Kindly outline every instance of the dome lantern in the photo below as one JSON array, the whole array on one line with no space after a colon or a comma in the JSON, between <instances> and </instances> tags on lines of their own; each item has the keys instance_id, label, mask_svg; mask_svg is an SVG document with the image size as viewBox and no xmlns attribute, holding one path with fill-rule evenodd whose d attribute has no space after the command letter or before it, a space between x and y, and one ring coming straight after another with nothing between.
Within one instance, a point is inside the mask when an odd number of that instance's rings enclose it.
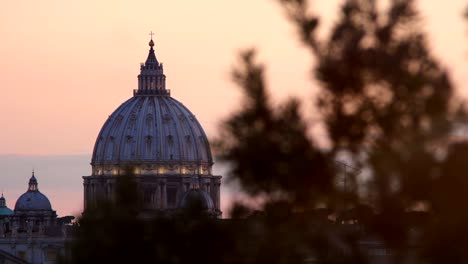
<instances>
[{"instance_id":1,"label":"dome lantern","mask_svg":"<svg viewBox=\"0 0 468 264\"><path fill-rule=\"evenodd\" d=\"M32 172L32 175L29 181L28 187L28 191L38 191L38 185L37 180L34 175L34 169Z\"/></svg>"},{"instance_id":2,"label":"dome lantern","mask_svg":"<svg viewBox=\"0 0 468 264\"><path fill-rule=\"evenodd\" d=\"M149 43L150 48L146 62L141 64L140 69L140 75L138 75L138 89L134 91L134 95L154 95L165 96L170 95L170 91L166 89L165 81L166 77L163 71L163 67L162 63L159 63L156 57L154 49L154 42L152 36L155 34L151 32L151 39Z\"/></svg>"},{"instance_id":3,"label":"dome lantern","mask_svg":"<svg viewBox=\"0 0 468 264\"><path fill-rule=\"evenodd\" d=\"M6 205L6 201L2 192L0 199L0 207L5 207Z\"/></svg>"}]
</instances>

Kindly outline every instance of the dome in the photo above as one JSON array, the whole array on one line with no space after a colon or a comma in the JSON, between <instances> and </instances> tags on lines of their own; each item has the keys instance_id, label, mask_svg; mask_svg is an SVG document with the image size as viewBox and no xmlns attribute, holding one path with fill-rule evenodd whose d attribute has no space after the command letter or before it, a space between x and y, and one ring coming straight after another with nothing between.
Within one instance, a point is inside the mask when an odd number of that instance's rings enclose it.
<instances>
[{"instance_id":1,"label":"dome","mask_svg":"<svg viewBox=\"0 0 468 264\"><path fill-rule=\"evenodd\" d=\"M180 201L180 203L178 207L181 209L186 209L196 207L194 208L199 208L203 210L212 211L215 207L213 202L209 194L199 189L194 189L192 188L185 193Z\"/></svg>"},{"instance_id":2,"label":"dome","mask_svg":"<svg viewBox=\"0 0 468 264\"><path fill-rule=\"evenodd\" d=\"M214 218L221 215L220 206L220 188L222 176L212 174L213 159L208 139L200 123L191 111L183 104L171 96L171 91L166 86L163 64L157 60L154 48L154 42L152 38L149 44L150 48L145 63L141 63L137 89L133 89L133 96L124 102L108 117L97 136L91 161L92 173L88 176L83 176L84 192L84 210L95 207L99 200L108 200L113 201L118 190L118 180L120 175L133 175L142 199L142 213L153 212L164 212L169 214L177 211L178 205L186 206L189 201L198 199ZM200 188L200 193L196 191L187 192L191 187L191 180L196 179L196 189ZM181 204L181 200L183 195L187 196Z\"/></svg>"},{"instance_id":3,"label":"dome","mask_svg":"<svg viewBox=\"0 0 468 264\"><path fill-rule=\"evenodd\" d=\"M14 212L10 209L6 207L0 207L0 217L4 216L8 216L13 215Z\"/></svg>"},{"instance_id":4,"label":"dome","mask_svg":"<svg viewBox=\"0 0 468 264\"><path fill-rule=\"evenodd\" d=\"M6 201L2 193L2 196L0 198L0 217L4 216L8 216L13 214L14 212L6 206Z\"/></svg>"},{"instance_id":5,"label":"dome","mask_svg":"<svg viewBox=\"0 0 468 264\"><path fill-rule=\"evenodd\" d=\"M38 191L27 191L27 192L20 196L17 201L15 205L15 211L19 211L40 210L52 210L51 205L49 200L45 195Z\"/></svg>"},{"instance_id":6,"label":"dome","mask_svg":"<svg viewBox=\"0 0 468 264\"><path fill-rule=\"evenodd\" d=\"M92 159L92 164L107 163L133 162L137 161L146 162L158 161L163 162L186 162L212 164L212 158L209 144L206 136L200 124L192 113L181 103L169 96L140 96L136 95L125 102L116 110L109 117L102 128L96 142Z\"/></svg>"},{"instance_id":7,"label":"dome","mask_svg":"<svg viewBox=\"0 0 468 264\"><path fill-rule=\"evenodd\" d=\"M46 210L51 211L52 209L49 199L43 194L38 190L38 184L33 171L33 174L29 181L28 191L19 197L15 205L15 211L29 211Z\"/></svg>"},{"instance_id":8,"label":"dome","mask_svg":"<svg viewBox=\"0 0 468 264\"><path fill-rule=\"evenodd\" d=\"M182 174L188 173L205 174L210 174L213 161L208 139L202 127L192 112L180 102L170 96L170 91L165 88L165 77L162 63L158 62L151 42L151 48L146 62L140 66L141 73L138 77L138 89L134 91L134 95L117 108L108 118L97 137L92 157L93 175L109 175L118 174L120 169L126 168L130 165L137 168L135 174L156 174L172 172Z\"/></svg>"}]
</instances>

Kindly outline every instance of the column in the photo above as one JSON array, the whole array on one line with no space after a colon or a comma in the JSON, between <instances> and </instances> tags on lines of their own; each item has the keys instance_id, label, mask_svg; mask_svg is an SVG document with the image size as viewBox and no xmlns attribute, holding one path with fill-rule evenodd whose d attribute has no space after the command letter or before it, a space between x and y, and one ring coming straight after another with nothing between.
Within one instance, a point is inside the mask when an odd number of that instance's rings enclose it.
<instances>
[{"instance_id":1,"label":"column","mask_svg":"<svg viewBox=\"0 0 468 264\"><path fill-rule=\"evenodd\" d=\"M113 181L109 181L108 183L109 191L109 197L110 195L109 200L113 203L115 203L115 198L114 183Z\"/></svg>"},{"instance_id":2,"label":"column","mask_svg":"<svg viewBox=\"0 0 468 264\"><path fill-rule=\"evenodd\" d=\"M90 202L89 204L91 207L95 205L95 187L93 182L91 182L90 185L90 198L89 202Z\"/></svg>"},{"instance_id":3,"label":"column","mask_svg":"<svg viewBox=\"0 0 468 264\"><path fill-rule=\"evenodd\" d=\"M216 195L215 201L215 205L216 209L220 210L220 185L221 184L217 183L215 185L215 197Z\"/></svg>"},{"instance_id":4,"label":"column","mask_svg":"<svg viewBox=\"0 0 468 264\"><path fill-rule=\"evenodd\" d=\"M210 184L211 184L210 193L209 193L215 205L216 208L216 197L217 199L216 192L216 184L214 179L211 179Z\"/></svg>"},{"instance_id":5,"label":"column","mask_svg":"<svg viewBox=\"0 0 468 264\"><path fill-rule=\"evenodd\" d=\"M162 187L162 205L163 209L166 209L167 207L167 188L166 188L167 186L165 182L163 182Z\"/></svg>"},{"instance_id":6,"label":"column","mask_svg":"<svg viewBox=\"0 0 468 264\"><path fill-rule=\"evenodd\" d=\"M156 208L159 209L161 208L161 184L158 182L156 186L155 201Z\"/></svg>"},{"instance_id":7,"label":"column","mask_svg":"<svg viewBox=\"0 0 468 264\"><path fill-rule=\"evenodd\" d=\"M104 187L106 190L105 195L106 197L104 198L108 201L112 200L111 199L111 191L109 182L107 181L105 186Z\"/></svg>"},{"instance_id":8,"label":"column","mask_svg":"<svg viewBox=\"0 0 468 264\"><path fill-rule=\"evenodd\" d=\"M207 192L206 184L205 183L205 179L200 177L199 180L199 185L200 185L199 187L202 191Z\"/></svg>"},{"instance_id":9,"label":"column","mask_svg":"<svg viewBox=\"0 0 468 264\"><path fill-rule=\"evenodd\" d=\"M82 209L86 210L88 201L89 199L89 190L87 180L84 180L84 193L83 197L84 201L83 200L84 204L83 203L84 208Z\"/></svg>"}]
</instances>

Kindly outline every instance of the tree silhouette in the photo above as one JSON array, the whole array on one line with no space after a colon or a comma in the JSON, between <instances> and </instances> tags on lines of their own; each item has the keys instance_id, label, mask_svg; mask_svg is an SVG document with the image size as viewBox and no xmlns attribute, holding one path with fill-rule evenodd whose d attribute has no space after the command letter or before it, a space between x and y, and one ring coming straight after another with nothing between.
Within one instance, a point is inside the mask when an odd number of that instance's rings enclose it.
<instances>
[{"instance_id":1,"label":"tree silhouette","mask_svg":"<svg viewBox=\"0 0 468 264\"><path fill-rule=\"evenodd\" d=\"M333 179L332 166L327 160L326 155L317 149L314 143L307 135L307 125L299 113L299 103L298 99L292 99L278 107L272 106L264 84L263 75L263 67L255 62L255 52L251 50L241 54L242 64L232 72L234 80L243 90L245 97L240 111L235 113L222 124L220 137L215 143L219 158L230 162L232 170L227 177L239 180L245 190L253 195L267 193L269 198L276 199L286 199L294 202L298 205L303 205L320 196L330 192Z\"/></svg>"},{"instance_id":2,"label":"tree silhouette","mask_svg":"<svg viewBox=\"0 0 468 264\"><path fill-rule=\"evenodd\" d=\"M147 231L144 227L142 219L138 219L138 213L140 206L140 199L137 189L136 183L130 174L126 174L117 178L116 189L115 202L107 200L98 201L96 205L86 210L78 221L79 227L71 244L68 257L62 261L65 263L86 263L91 261L97 263L105 263L109 262L118 263L144 262L153 253L149 243L150 239L147 235Z\"/></svg>"},{"instance_id":3,"label":"tree silhouette","mask_svg":"<svg viewBox=\"0 0 468 264\"><path fill-rule=\"evenodd\" d=\"M443 227L462 213L456 210L449 214L440 208L441 201L455 203L455 199L450 199L449 188L434 193L444 186L453 186L456 181L447 169L448 163L454 166L451 171L465 172L463 164L454 164L450 155L446 158L442 155L450 150L452 135L458 122L466 120L462 102L455 97L454 90L446 71L432 55L427 46L425 35L420 29L420 23L414 1L400 0L390 1L388 9L381 9L375 0L349 0L343 2L339 19L327 37L321 39L316 32L319 25L319 18L311 13L307 0L278 0L288 17L298 29L302 43L309 49L316 64L313 72L320 85L320 91L316 103L332 144L330 150L318 150L307 136L307 126L295 107L294 118L281 118L287 115L287 107L275 107L270 104L263 80L263 67L253 63L252 52L243 55L244 68L234 72L235 79L244 91L245 103L240 110L227 119L223 126L220 141L224 142L218 150L223 158L233 166L229 178L236 180L251 194L266 193L268 197L276 198L277 190L313 201L312 196L300 196L301 193L319 189L326 190L329 202L337 199L338 191L332 184L337 172L328 167L334 160L344 156L351 164L369 172L370 180L366 185L357 185L353 190L355 199L346 200L344 205L358 208L361 201L371 204L379 213L365 221L374 234L381 236L387 247L394 250L393 261L398 263L407 259L412 247L411 229L415 227L426 235L443 233ZM428 205L425 213L433 219L444 219L443 224L431 225L422 223L421 218L407 212L420 205ZM307 149L312 149L316 159L305 159L301 149L293 142L301 142L302 147L309 142ZM294 135L294 139L304 139L291 142L288 137L274 136L278 134ZM283 105L299 105L298 101L293 99ZM290 120L283 124L274 120ZM348 179L355 184L358 179ZM423 246L423 241L419 240L419 246ZM322 189L324 181L327 188ZM437 261L430 258L426 261Z\"/></svg>"},{"instance_id":4,"label":"tree silhouette","mask_svg":"<svg viewBox=\"0 0 468 264\"><path fill-rule=\"evenodd\" d=\"M468 207L461 202L468 187L466 158L468 154L468 143L451 143L454 125L465 117L461 102L456 100L453 87L445 70L430 53L424 35L420 30L417 12L412 0L392 0L387 10L380 9L375 0L348 0L343 3L338 21L327 38L318 38L319 18L311 13L306 0L279 0L280 5L299 31L300 37L316 62L313 73L320 83L320 92L316 104L332 145L330 149L319 149L309 134L309 125L299 112L300 100L293 98L277 106L271 102L264 80L264 67L255 61L255 53L252 49L241 54L241 63L233 70L233 79L244 92L241 107L223 122L215 146L218 157L229 164L228 180L237 181L249 195L262 197L264 203L261 210L255 211L246 205L236 204L232 211L232 220L221 220L204 217L196 206L170 218L143 219L138 216L139 196L132 177L122 176L116 196L117 203L103 203L93 210L85 213L79 222L81 228L70 248L71 253L67 263L106 262L215 263L373 263L362 241L369 239L394 253L384 261L398 263L466 263ZM349 175L353 188L343 191L335 185L338 172L335 162L341 156L354 167L367 171L371 180L365 185L359 185L354 173ZM421 211L412 210L417 206L426 207ZM351 193L344 197L342 191Z\"/></svg>"},{"instance_id":5,"label":"tree silhouette","mask_svg":"<svg viewBox=\"0 0 468 264\"><path fill-rule=\"evenodd\" d=\"M309 15L306 1L282 0L281 3L288 16L300 31L303 43L310 49L317 62L314 72L321 85L321 92L317 101L317 106L321 111L332 145L332 152L336 154L345 151L351 159L369 169L372 174L372 183L368 191L374 195L373 203L382 211L380 222L387 240L402 245L406 240L403 222L389 220L393 217L398 217L411 205L420 202L426 202L432 199L430 191L440 166L440 161L436 155L446 150L457 120L464 117L464 111L454 95L454 89L445 70L431 54L427 47L425 36L420 27L414 1L400 0L391 1L388 10L378 9L377 1L367 0L353 0L345 1L342 7L339 21L333 28L328 38L318 39L316 32L319 19L315 16Z\"/></svg>"}]
</instances>

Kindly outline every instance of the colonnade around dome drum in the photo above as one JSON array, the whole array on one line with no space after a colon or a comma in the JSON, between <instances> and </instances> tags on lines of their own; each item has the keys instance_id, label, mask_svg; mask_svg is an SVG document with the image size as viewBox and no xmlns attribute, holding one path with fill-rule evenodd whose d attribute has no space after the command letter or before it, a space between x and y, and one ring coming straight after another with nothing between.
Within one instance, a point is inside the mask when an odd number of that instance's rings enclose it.
<instances>
[{"instance_id":1,"label":"colonnade around dome drum","mask_svg":"<svg viewBox=\"0 0 468 264\"><path fill-rule=\"evenodd\" d=\"M145 209L150 210L167 210L176 209L184 193L188 191L191 187L194 177L198 177L200 182L199 189L209 194L214 204L216 210L220 212L220 192L221 176L207 175L202 176L186 174L180 175L134 175L138 188ZM96 205L97 201L102 199L114 201L116 193L117 176L87 176L84 181L85 199L85 209Z\"/></svg>"}]
</instances>

